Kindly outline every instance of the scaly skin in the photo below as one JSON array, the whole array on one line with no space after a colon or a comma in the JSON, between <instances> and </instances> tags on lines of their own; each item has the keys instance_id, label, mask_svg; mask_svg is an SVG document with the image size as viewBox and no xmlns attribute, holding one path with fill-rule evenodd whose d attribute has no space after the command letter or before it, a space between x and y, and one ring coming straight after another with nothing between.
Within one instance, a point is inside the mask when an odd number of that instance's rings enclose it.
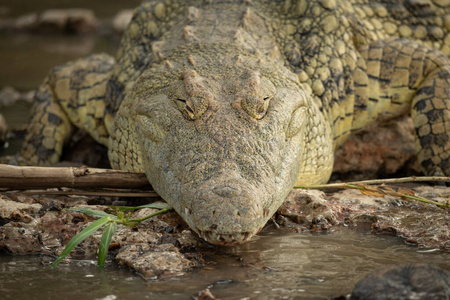
<instances>
[{"instance_id":1,"label":"scaly skin","mask_svg":"<svg viewBox=\"0 0 450 300\"><path fill-rule=\"evenodd\" d=\"M124 36L115 62L106 55L92 56L54 69L36 95L37 104L22 155L29 164L51 164L58 160L72 124L88 131L101 143L108 145L110 162L114 168L145 172L154 189L182 216L194 231L211 243L229 245L244 242L259 231L278 208L295 184L312 184L326 182L332 171L333 151L351 134L381 116L389 117L411 112L416 128L417 154L425 172L432 175L450 175L450 100L450 64L446 55L450 55L450 0L373 1L365 0L196 1L167 0L146 2L138 8Z\"/></svg>"}]
</instances>

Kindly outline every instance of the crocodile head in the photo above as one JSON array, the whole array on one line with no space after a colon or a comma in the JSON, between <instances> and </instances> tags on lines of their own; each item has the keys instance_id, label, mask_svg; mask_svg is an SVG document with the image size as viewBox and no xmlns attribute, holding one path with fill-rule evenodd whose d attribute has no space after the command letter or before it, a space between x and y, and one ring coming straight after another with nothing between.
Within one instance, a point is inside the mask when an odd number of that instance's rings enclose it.
<instances>
[{"instance_id":1,"label":"crocodile head","mask_svg":"<svg viewBox=\"0 0 450 300\"><path fill-rule=\"evenodd\" d=\"M255 59L249 54L220 49L213 51L197 51L190 49L176 53L165 61L154 65L142 75L135 85L132 100L128 102L129 120L134 126L135 144L142 167L155 190L179 213L192 229L208 242L221 245L232 245L244 242L260 231L271 216L275 213L294 185L299 174L307 130L313 113L311 99L303 89L296 76L285 68L260 59Z\"/></svg>"}]
</instances>

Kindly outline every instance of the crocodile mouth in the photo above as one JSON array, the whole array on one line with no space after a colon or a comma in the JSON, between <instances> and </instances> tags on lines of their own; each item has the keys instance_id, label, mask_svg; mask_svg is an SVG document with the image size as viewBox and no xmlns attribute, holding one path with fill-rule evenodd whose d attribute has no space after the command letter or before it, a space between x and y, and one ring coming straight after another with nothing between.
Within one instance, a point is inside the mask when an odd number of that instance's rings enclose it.
<instances>
[{"instance_id":1,"label":"crocodile mouth","mask_svg":"<svg viewBox=\"0 0 450 300\"><path fill-rule=\"evenodd\" d=\"M216 245L225 246L233 246L241 244L248 241L262 229L262 227L248 232L241 232L229 233L225 234L209 230L202 231L197 229L199 236L208 242Z\"/></svg>"}]
</instances>

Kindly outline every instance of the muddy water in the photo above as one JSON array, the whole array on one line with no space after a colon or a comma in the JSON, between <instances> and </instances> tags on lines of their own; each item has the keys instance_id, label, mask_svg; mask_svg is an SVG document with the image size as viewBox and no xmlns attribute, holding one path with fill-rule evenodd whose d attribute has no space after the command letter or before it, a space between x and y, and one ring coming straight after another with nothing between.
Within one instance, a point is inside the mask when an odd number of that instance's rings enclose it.
<instances>
[{"instance_id":1,"label":"muddy water","mask_svg":"<svg viewBox=\"0 0 450 300\"><path fill-rule=\"evenodd\" d=\"M386 236L375 236L367 232L345 229L328 234L314 235L307 233L290 233L274 229L267 229L254 240L242 246L230 248L218 248L217 253L206 256L208 263L204 268L176 278L146 281L124 268L119 267L110 262L105 271L98 270L95 266L95 262L83 261L59 267L53 270L48 268L49 257L23 256L15 257L0 255L0 289L3 299L79 299L190 299L199 291L209 287L212 293L222 299L326 299L349 294L357 280L369 272L384 266L401 263L427 262L450 271L450 253L432 249L425 250L407 246L398 238Z\"/></svg>"}]
</instances>

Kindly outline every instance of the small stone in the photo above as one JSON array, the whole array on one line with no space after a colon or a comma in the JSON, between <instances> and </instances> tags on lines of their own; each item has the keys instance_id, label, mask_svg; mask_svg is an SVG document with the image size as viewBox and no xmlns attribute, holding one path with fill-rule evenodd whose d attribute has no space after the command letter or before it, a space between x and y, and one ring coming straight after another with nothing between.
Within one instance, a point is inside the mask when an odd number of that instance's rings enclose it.
<instances>
[{"instance_id":1,"label":"small stone","mask_svg":"<svg viewBox=\"0 0 450 300\"><path fill-rule=\"evenodd\" d=\"M56 9L45 10L40 16L38 25L40 31L63 31L67 22L68 17L67 12L66 10Z\"/></svg>"},{"instance_id":2,"label":"small stone","mask_svg":"<svg viewBox=\"0 0 450 300\"><path fill-rule=\"evenodd\" d=\"M98 26L98 22L93 11L86 9L50 9L41 13L37 26L38 26L38 30L46 32L55 32L78 33L88 33L96 31Z\"/></svg>"},{"instance_id":3,"label":"small stone","mask_svg":"<svg viewBox=\"0 0 450 300\"><path fill-rule=\"evenodd\" d=\"M6 134L8 129L6 121L2 114L0 112L0 142L4 142L6 139Z\"/></svg>"},{"instance_id":4,"label":"small stone","mask_svg":"<svg viewBox=\"0 0 450 300\"><path fill-rule=\"evenodd\" d=\"M216 296L214 296L208 288L199 292L196 299L201 300L213 300L217 299Z\"/></svg>"},{"instance_id":5,"label":"small stone","mask_svg":"<svg viewBox=\"0 0 450 300\"><path fill-rule=\"evenodd\" d=\"M37 27L38 19L38 15L35 13L31 13L29 14L23 15L17 18L15 21L14 27L18 30L30 30L35 29L36 25Z\"/></svg>"},{"instance_id":6,"label":"small stone","mask_svg":"<svg viewBox=\"0 0 450 300\"><path fill-rule=\"evenodd\" d=\"M434 299L447 299L450 288L450 283L448 279L450 275L448 271L426 264L410 264L408 265L397 265L391 266L386 269L377 270L369 274L357 283L350 299L352 300L367 299Z\"/></svg>"},{"instance_id":7,"label":"small stone","mask_svg":"<svg viewBox=\"0 0 450 300\"><path fill-rule=\"evenodd\" d=\"M0 108L3 107L8 106L14 103L19 100L21 96L19 92L14 89L14 88L7 86L0 90Z\"/></svg>"},{"instance_id":8,"label":"small stone","mask_svg":"<svg viewBox=\"0 0 450 300\"><path fill-rule=\"evenodd\" d=\"M134 10L130 9L128 10L123 10L118 13L113 19L112 24L114 31L118 33L123 33L126 29L132 18Z\"/></svg>"},{"instance_id":9,"label":"small stone","mask_svg":"<svg viewBox=\"0 0 450 300\"><path fill-rule=\"evenodd\" d=\"M93 11L88 9L68 9L68 18L66 30L67 32L82 33L91 33L96 31L98 27L98 22Z\"/></svg>"}]
</instances>

